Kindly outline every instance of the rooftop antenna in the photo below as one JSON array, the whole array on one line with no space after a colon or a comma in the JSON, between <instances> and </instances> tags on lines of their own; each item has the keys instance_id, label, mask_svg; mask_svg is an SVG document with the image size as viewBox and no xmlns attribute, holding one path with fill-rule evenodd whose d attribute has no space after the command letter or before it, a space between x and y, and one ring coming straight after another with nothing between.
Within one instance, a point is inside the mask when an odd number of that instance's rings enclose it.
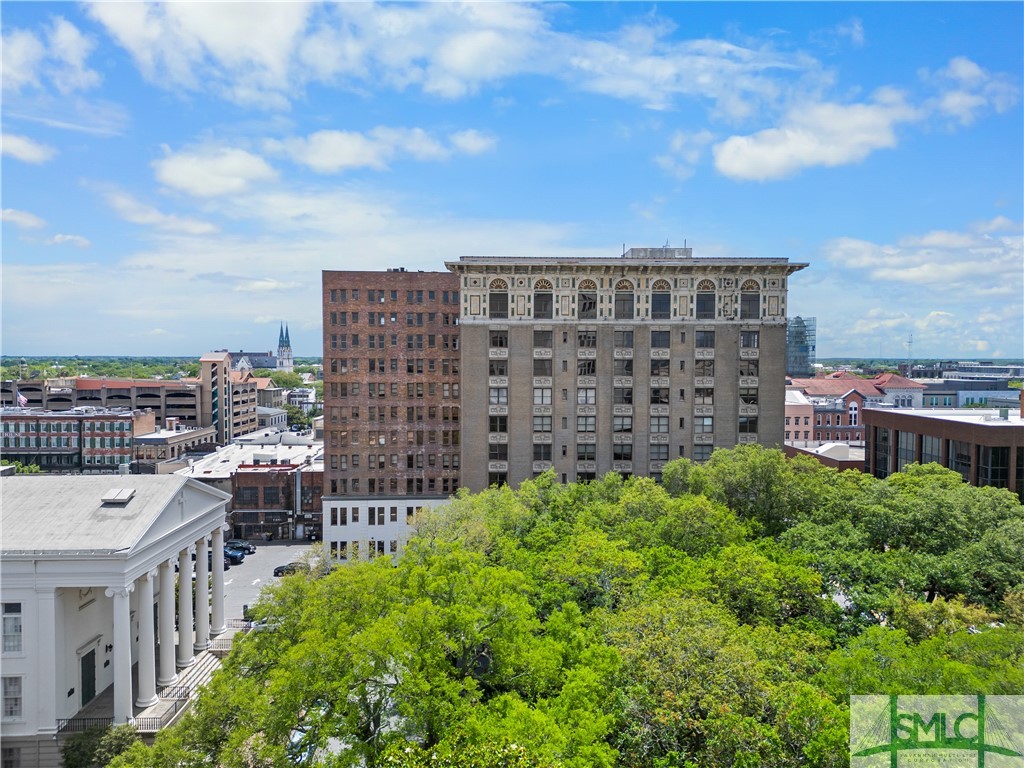
<instances>
[{"instance_id":1,"label":"rooftop antenna","mask_svg":"<svg viewBox=\"0 0 1024 768\"><path fill-rule=\"evenodd\" d=\"M908 378L912 375L912 357L913 337L911 332L908 336L908 339L905 345L907 348L908 357L907 364L907 374Z\"/></svg>"}]
</instances>

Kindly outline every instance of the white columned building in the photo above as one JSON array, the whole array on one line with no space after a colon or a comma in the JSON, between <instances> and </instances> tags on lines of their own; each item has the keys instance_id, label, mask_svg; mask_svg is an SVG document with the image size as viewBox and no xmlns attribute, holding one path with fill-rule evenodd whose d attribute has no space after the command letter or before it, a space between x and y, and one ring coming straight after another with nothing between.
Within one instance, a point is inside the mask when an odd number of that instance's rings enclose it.
<instances>
[{"instance_id":1,"label":"white columned building","mask_svg":"<svg viewBox=\"0 0 1024 768\"><path fill-rule=\"evenodd\" d=\"M6 758L25 768L59 764L58 730L107 688L112 688L114 724L133 721L133 711L156 704L161 689L178 681L177 668L193 663L193 652L210 647L210 614L215 634L224 631L224 580L221 567L215 568L212 589L209 585L205 542L222 542L228 495L179 475L87 476L22 475L0 479L2 537L0 556L4 641L1 662L6 711L0 729ZM197 561L198 591L193 602L191 550L199 543L201 558ZM176 606L174 561L178 561L184 586ZM182 629L175 655L176 625Z\"/></svg>"}]
</instances>

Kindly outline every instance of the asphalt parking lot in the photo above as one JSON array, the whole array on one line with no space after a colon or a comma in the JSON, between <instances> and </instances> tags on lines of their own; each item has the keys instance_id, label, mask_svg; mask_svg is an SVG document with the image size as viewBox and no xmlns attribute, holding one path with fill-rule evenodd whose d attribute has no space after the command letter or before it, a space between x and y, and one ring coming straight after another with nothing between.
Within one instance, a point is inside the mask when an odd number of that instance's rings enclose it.
<instances>
[{"instance_id":1,"label":"asphalt parking lot","mask_svg":"<svg viewBox=\"0 0 1024 768\"><path fill-rule=\"evenodd\" d=\"M272 576L275 567L303 558L314 545L307 542L265 542L253 541L257 548L255 553L246 555L244 562L240 565L234 565L224 573L225 581L225 618L243 618L243 606L255 603L263 586L279 582L280 578Z\"/></svg>"}]
</instances>

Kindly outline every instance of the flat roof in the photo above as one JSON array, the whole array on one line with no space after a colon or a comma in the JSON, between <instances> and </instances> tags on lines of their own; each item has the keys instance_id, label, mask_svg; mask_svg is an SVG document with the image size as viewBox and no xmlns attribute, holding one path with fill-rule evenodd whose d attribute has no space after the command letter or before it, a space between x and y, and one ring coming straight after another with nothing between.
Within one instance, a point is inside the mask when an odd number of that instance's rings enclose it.
<instances>
[{"instance_id":1,"label":"flat roof","mask_svg":"<svg viewBox=\"0 0 1024 768\"><path fill-rule=\"evenodd\" d=\"M191 466L178 470L175 474L203 480L228 479L243 465L253 465L258 456L260 460L260 468L273 469L282 465L305 465L312 469L323 470L324 446L320 440L309 445L269 444L232 444L193 462ZM306 465L306 458L310 458L310 464ZM277 464L270 464L272 458Z\"/></svg>"},{"instance_id":2,"label":"flat roof","mask_svg":"<svg viewBox=\"0 0 1024 768\"><path fill-rule=\"evenodd\" d=\"M890 408L883 409L867 408L862 411L864 415L875 412L961 423L982 426L1004 427L1008 425L1017 426L1024 426L1024 422L1019 411L1013 408L970 408L924 409ZM1000 418L1000 410L1007 411L1007 418Z\"/></svg>"}]
</instances>

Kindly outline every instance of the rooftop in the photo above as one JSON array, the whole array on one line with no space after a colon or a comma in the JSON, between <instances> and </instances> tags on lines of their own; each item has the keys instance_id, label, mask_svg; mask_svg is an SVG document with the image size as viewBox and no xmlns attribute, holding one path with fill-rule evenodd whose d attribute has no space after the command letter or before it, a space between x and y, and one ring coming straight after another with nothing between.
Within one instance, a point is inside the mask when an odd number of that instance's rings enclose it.
<instances>
[{"instance_id":1,"label":"rooftop","mask_svg":"<svg viewBox=\"0 0 1024 768\"><path fill-rule=\"evenodd\" d=\"M999 409L995 408L919 409L901 408L884 412L908 416L969 424L980 426L1006 427L1007 425L1024 427L1024 419L1019 411L1012 408ZM875 409L866 409L866 413ZM1005 412L1005 419L1000 415Z\"/></svg>"},{"instance_id":2,"label":"rooftop","mask_svg":"<svg viewBox=\"0 0 1024 768\"><path fill-rule=\"evenodd\" d=\"M171 475L95 475L17 475L0 480L3 501L0 517L3 533L2 554L56 552L116 553L130 550L142 537L188 481L182 477ZM129 501L106 503L102 500L115 490L134 491Z\"/></svg>"},{"instance_id":3,"label":"rooftop","mask_svg":"<svg viewBox=\"0 0 1024 768\"><path fill-rule=\"evenodd\" d=\"M240 445L236 444L229 445L199 460L194 461L191 467L181 469L176 474L205 480L228 479L243 466L250 468L258 462L260 466L268 469L281 468L291 465L304 465L314 469L323 470L324 449L322 441L311 444L296 445L280 444L267 445L253 444Z\"/></svg>"}]
</instances>

